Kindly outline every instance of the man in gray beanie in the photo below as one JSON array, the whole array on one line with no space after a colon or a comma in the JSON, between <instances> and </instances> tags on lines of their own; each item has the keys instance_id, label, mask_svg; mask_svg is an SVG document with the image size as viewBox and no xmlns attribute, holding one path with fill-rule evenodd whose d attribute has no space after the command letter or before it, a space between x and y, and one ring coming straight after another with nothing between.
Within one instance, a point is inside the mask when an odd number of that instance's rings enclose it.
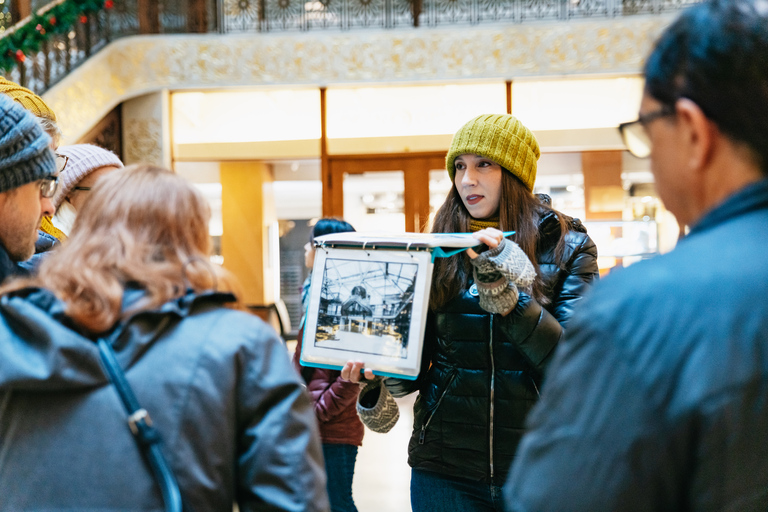
<instances>
[{"instance_id":1,"label":"man in gray beanie","mask_svg":"<svg viewBox=\"0 0 768 512\"><path fill-rule=\"evenodd\" d=\"M55 155L50 148L50 137L45 134L33 115L5 95L0 95L0 282L12 275L22 275L26 273L17 263L27 259L33 254L42 215L53 215L53 209L51 199L57 188Z\"/></svg>"}]
</instances>

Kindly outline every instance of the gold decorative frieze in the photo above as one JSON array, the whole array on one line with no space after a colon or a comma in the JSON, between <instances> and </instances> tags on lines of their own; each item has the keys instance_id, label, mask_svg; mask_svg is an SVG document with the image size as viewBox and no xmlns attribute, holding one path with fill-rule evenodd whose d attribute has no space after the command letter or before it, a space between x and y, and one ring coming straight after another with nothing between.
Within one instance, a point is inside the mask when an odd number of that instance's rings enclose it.
<instances>
[{"instance_id":1,"label":"gold decorative frieze","mask_svg":"<svg viewBox=\"0 0 768 512\"><path fill-rule=\"evenodd\" d=\"M137 95L166 88L170 90L307 84L324 85L366 83L482 80L608 74L638 74L654 40L675 15L661 15L575 20L567 22L538 22L433 28L267 34L134 36L112 42L45 94L45 100L57 111L67 143L76 140L117 104Z\"/></svg>"}]
</instances>

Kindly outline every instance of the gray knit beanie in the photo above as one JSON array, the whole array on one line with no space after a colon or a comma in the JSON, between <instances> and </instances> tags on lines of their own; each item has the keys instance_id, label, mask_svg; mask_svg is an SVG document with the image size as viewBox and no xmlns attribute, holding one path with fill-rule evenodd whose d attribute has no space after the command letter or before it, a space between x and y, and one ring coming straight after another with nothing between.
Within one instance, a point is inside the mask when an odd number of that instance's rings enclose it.
<instances>
[{"instance_id":1,"label":"gray knit beanie","mask_svg":"<svg viewBox=\"0 0 768 512\"><path fill-rule=\"evenodd\" d=\"M49 146L51 139L42 129L33 115L6 95L0 94L0 193L17 188L23 185L39 180L56 172L55 156Z\"/></svg>"},{"instance_id":2,"label":"gray knit beanie","mask_svg":"<svg viewBox=\"0 0 768 512\"><path fill-rule=\"evenodd\" d=\"M78 183L91 173L103 167L111 167L123 168L123 163L113 152L95 145L87 144L79 144L75 145L63 146L58 148L58 153L69 158L66 166L60 175L58 190L52 199L54 207L57 211L60 205Z\"/></svg>"}]
</instances>

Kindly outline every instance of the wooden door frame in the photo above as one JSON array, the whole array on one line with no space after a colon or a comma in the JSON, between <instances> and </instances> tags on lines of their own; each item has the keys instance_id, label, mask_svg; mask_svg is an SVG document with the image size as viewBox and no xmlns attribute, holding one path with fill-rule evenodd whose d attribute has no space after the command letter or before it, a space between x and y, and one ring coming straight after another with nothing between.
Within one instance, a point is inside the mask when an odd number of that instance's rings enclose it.
<instances>
[{"instance_id":1,"label":"wooden door frame","mask_svg":"<svg viewBox=\"0 0 768 512\"><path fill-rule=\"evenodd\" d=\"M429 216L429 170L444 168L445 152L420 152L418 153L398 153L355 155L325 155L327 164L322 168L323 198L323 217L343 217L343 186L344 174L361 174L367 172L376 172L402 170L404 174L404 207L406 232L419 232L425 229Z\"/></svg>"}]
</instances>

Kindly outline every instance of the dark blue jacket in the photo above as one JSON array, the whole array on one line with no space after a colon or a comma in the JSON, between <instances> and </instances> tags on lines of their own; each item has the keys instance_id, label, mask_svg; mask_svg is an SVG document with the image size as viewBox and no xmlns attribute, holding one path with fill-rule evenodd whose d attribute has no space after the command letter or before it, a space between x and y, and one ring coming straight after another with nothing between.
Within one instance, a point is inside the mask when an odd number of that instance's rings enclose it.
<instances>
[{"instance_id":1,"label":"dark blue jacket","mask_svg":"<svg viewBox=\"0 0 768 512\"><path fill-rule=\"evenodd\" d=\"M17 276L24 276L28 275L27 270L23 268L16 263L12 261L5 248L0 243L0 283L1 283L10 277Z\"/></svg>"},{"instance_id":2,"label":"dark blue jacket","mask_svg":"<svg viewBox=\"0 0 768 512\"><path fill-rule=\"evenodd\" d=\"M19 266L27 270L28 272L35 273L38 266L42 263L43 259L47 257L52 249L60 244L59 240L53 236L41 230L38 230L38 238L35 244L35 254L29 259L23 262L19 263Z\"/></svg>"},{"instance_id":3,"label":"dark blue jacket","mask_svg":"<svg viewBox=\"0 0 768 512\"><path fill-rule=\"evenodd\" d=\"M529 433L523 437L505 494L510 511L768 511L768 250L768 179L745 188L708 213L670 253L617 272L601 282L581 305L550 367L541 400L529 417Z\"/></svg>"},{"instance_id":4,"label":"dark blue jacket","mask_svg":"<svg viewBox=\"0 0 768 512\"><path fill-rule=\"evenodd\" d=\"M271 328L256 317L221 306L232 296L212 293L197 295L190 293L153 311L135 314L112 346L142 407L147 409L164 439L163 450L178 479L184 501L193 510L231 512L236 501L241 511L324 511L328 509L321 449L311 403L290 363L283 343ZM129 431L118 395L105 376L95 342L68 327L62 303L46 290L26 289L0 299L0 511L161 510L160 492ZM140 292L126 294L125 304L140 297Z\"/></svg>"}]
</instances>

